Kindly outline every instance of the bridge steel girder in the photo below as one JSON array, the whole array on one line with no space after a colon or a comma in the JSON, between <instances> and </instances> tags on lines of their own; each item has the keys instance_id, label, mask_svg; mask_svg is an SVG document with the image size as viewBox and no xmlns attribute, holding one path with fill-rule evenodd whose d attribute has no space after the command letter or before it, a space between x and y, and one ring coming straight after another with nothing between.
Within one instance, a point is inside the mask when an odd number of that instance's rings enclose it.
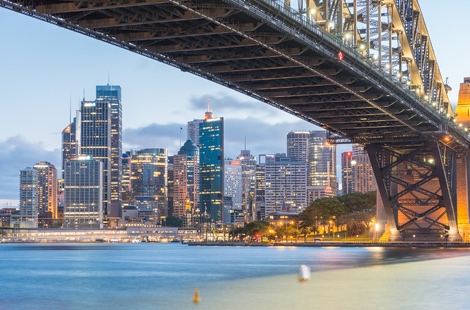
<instances>
[{"instance_id":1,"label":"bridge steel girder","mask_svg":"<svg viewBox=\"0 0 470 310\"><path fill-rule=\"evenodd\" d=\"M421 146L417 146L413 149L402 153L390 150L385 145L369 144L365 145L377 183L378 193L384 207L391 233L391 241L408 240L416 235L425 233L435 240L442 239L441 235L448 235L448 240L455 241L461 240L458 230L456 195L456 159L457 153L442 143L433 141L427 141Z\"/></svg>"},{"instance_id":2,"label":"bridge steel girder","mask_svg":"<svg viewBox=\"0 0 470 310\"><path fill-rule=\"evenodd\" d=\"M374 121L366 123L358 117L355 126L344 126L335 120L329 123L329 118L317 119L314 112L303 112L304 106L327 102L333 104L344 103L344 111L351 109L360 101L374 110L371 114L384 114L402 127L403 135L421 137L424 130L429 133L424 138L438 139L447 134L453 138L457 147L468 148L470 140L431 107L391 77L386 75L371 62L352 47L309 20L302 20L289 9L268 0L215 0L211 3L177 0L82 1L62 3L55 0L31 0L26 2L19 0L0 0L0 6L52 23L163 62L241 92L354 141L357 136L357 128L364 128L364 132L375 133L374 141L390 141L397 138L395 129L380 133ZM361 42L361 32L353 22L363 22L364 9L349 11L351 0L341 0L344 6L331 6L329 13L335 12L337 20L341 19L342 31L355 30L355 42ZM318 93L318 86L323 84L336 89L331 92ZM394 12L393 24L385 24L383 28L389 29L399 24ZM391 0L383 0L383 4L396 11ZM337 51L343 51L344 59L339 61L337 57ZM344 99L338 99L340 94L349 95ZM256 87L260 80L265 83L261 87ZM370 9L377 11L374 2ZM351 107L346 107L349 100Z\"/></svg>"}]
</instances>

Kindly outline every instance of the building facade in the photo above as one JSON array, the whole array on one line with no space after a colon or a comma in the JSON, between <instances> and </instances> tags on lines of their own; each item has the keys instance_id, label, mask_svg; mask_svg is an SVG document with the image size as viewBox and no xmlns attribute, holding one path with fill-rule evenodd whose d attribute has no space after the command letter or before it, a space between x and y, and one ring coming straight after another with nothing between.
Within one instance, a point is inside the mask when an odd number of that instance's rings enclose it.
<instances>
[{"instance_id":1,"label":"building facade","mask_svg":"<svg viewBox=\"0 0 470 310\"><path fill-rule=\"evenodd\" d=\"M191 139L188 139L179 151L177 155L174 156L174 216L182 217L187 211L194 212L198 205L199 195L198 189L199 187L199 149Z\"/></svg>"},{"instance_id":2,"label":"building facade","mask_svg":"<svg viewBox=\"0 0 470 310\"><path fill-rule=\"evenodd\" d=\"M204 121L199 124L199 147L200 165L199 208L202 215L207 214L212 223L222 220L223 209L224 185L224 122L223 118L214 118L211 111L207 110Z\"/></svg>"},{"instance_id":3,"label":"building facade","mask_svg":"<svg viewBox=\"0 0 470 310\"><path fill-rule=\"evenodd\" d=\"M231 197L232 208L238 210L243 210L243 202L242 195L243 191L242 182L242 168L239 161L235 161L230 159L226 159L224 169L224 197Z\"/></svg>"},{"instance_id":4,"label":"building facade","mask_svg":"<svg viewBox=\"0 0 470 310\"><path fill-rule=\"evenodd\" d=\"M38 228L38 204L39 206L38 197L38 171L30 167L28 167L20 171L20 214L21 222L20 227L31 228Z\"/></svg>"},{"instance_id":5,"label":"building facade","mask_svg":"<svg viewBox=\"0 0 470 310\"><path fill-rule=\"evenodd\" d=\"M308 163L309 159L309 140L311 135L310 132L289 132L287 135L287 157L291 158L294 161Z\"/></svg>"},{"instance_id":6,"label":"building facade","mask_svg":"<svg viewBox=\"0 0 470 310\"><path fill-rule=\"evenodd\" d=\"M307 205L307 166L302 162L294 162L286 157L278 157L275 162L265 162L265 215L279 211L297 212L298 213L303 211Z\"/></svg>"},{"instance_id":7,"label":"building facade","mask_svg":"<svg viewBox=\"0 0 470 310\"><path fill-rule=\"evenodd\" d=\"M237 160L240 164L242 171L242 204L244 212L246 213L248 217L245 221L250 222L254 220L256 211L255 200L254 196L255 192L255 188L256 166L257 162L254 156L250 154L250 150L241 150L240 154L237 158Z\"/></svg>"},{"instance_id":8,"label":"building facade","mask_svg":"<svg viewBox=\"0 0 470 310\"><path fill-rule=\"evenodd\" d=\"M77 111L76 116L73 120L62 132L62 178L64 178L64 172L65 162L68 160L72 160L77 158L80 154L80 140L81 132L80 128L81 124L81 111Z\"/></svg>"},{"instance_id":9,"label":"building facade","mask_svg":"<svg viewBox=\"0 0 470 310\"><path fill-rule=\"evenodd\" d=\"M96 101L108 102L111 110L111 116L110 120L111 124L111 130L110 134L111 138L110 145L111 149L110 156L111 157L110 161L111 163L109 176L110 178L110 197L109 201L110 207L110 211L108 215L111 218L121 218L122 190L122 115L121 92L121 87L116 85L111 85L100 85L96 86Z\"/></svg>"},{"instance_id":10,"label":"building facade","mask_svg":"<svg viewBox=\"0 0 470 310\"><path fill-rule=\"evenodd\" d=\"M309 140L309 167L308 186L322 186L331 187L335 196L337 192L338 186L336 168L336 146L329 144L326 131L312 131Z\"/></svg>"},{"instance_id":11,"label":"building facade","mask_svg":"<svg viewBox=\"0 0 470 310\"><path fill-rule=\"evenodd\" d=\"M187 125L187 138L194 142L195 146L199 146L199 129L200 123L201 123L205 120L201 119L194 119L193 121L189 121Z\"/></svg>"},{"instance_id":12,"label":"building facade","mask_svg":"<svg viewBox=\"0 0 470 310\"><path fill-rule=\"evenodd\" d=\"M47 227L50 227L51 223L53 219L58 219L58 185L57 170L54 165L48 162L39 162L32 167L37 171L38 185L38 216L46 220L45 222Z\"/></svg>"},{"instance_id":13,"label":"building facade","mask_svg":"<svg viewBox=\"0 0 470 310\"><path fill-rule=\"evenodd\" d=\"M135 198L139 196L152 197L158 206L159 212L159 216L167 216L168 198L168 192L167 183L168 179L167 175L168 171L168 162L167 149L163 148L148 148L150 149L134 150L131 154L131 182L133 202L135 203Z\"/></svg>"},{"instance_id":14,"label":"building facade","mask_svg":"<svg viewBox=\"0 0 470 310\"><path fill-rule=\"evenodd\" d=\"M352 158L352 152L343 152L341 155L341 163L342 191L342 195L354 192L353 182L352 165L351 166Z\"/></svg>"},{"instance_id":15,"label":"building facade","mask_svg":"<svg viewBox=\"0 0 470 310\"><path fill-rule=\"evenodd\" d=\"M65 193L64 228L75 229L94 229L103 228L104 209L103 208L103 191L104 185L103 162L94 159L90 156L81 156L76 160L71 160L66 162L64 171Z\"/></svg>"},{"instance_id":16,"label":"building facade","mask_svg":"<svg viewBox=\"0 0 470 310\"><path fill-rule=\"evenodd\" d=\"M103 199L104 217L109 218L111 214L111 128L111 107L108 101L99 100L101 101L82 101L81 106L81 133L80 156L89 156L95 160L102 162L103 176Z\"/></svg>"}]
</instances>

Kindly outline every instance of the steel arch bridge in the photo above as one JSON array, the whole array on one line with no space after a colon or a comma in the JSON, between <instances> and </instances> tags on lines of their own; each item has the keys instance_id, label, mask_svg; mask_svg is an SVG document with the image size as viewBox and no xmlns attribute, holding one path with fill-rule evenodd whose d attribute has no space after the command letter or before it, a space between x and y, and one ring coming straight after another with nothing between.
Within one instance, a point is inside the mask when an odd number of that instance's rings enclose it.
<instances>
[{"instance_id":1,"label":"steel arch bridge","mask_svg":"<svg viewBox=\"0 0 470 310\"><path fill-rule=\"evenodd\" d=\"M248 95L328 130L330 140L336 143L359 143L364 145L372 164L392 240L399 240L412 234L421 234L432 237L450 236L450 240L461 240L458 227L468 223L468 157L470 142L467 129L457 125L447 94L448 88L442 78L427 29L417 0L301 0L295 8L288 0L116 0L86 1L32 0L17 1L0 0L0 6L106 42L181 69ZM464 198L457 200L457 185L464 189Z\"/></svg>"}]
</instances>

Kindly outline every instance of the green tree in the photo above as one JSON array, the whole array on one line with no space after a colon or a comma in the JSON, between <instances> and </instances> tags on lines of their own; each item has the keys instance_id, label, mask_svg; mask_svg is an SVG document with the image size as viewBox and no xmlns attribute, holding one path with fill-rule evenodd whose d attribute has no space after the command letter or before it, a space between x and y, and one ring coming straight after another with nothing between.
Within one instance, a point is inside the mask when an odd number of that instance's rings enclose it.
<instances>
[{"instance_id":1,"label":"green tree","mask_svg":"<svg viewBox=\"0 0 470 310\"><path fill-rule=\"evenodd\" d=\"M182 227L182 219L179 218L174 216L167 216L163 222L163 226L168 227Z\"/></svg>"},{"instance_id":2,"label":"green tree","mask_svg":"<svg viewBox=\"0 0 470 310\"><path fill-rule=\"evenodd\" d=\"M270 224L266 221L255 221L249 223L245 225L244 232L245 235L254 238L261 238L269 234L270 226Z\"/></svg>"},{"instance_id":3,"label":"green tree","mask_svg":"<svg viewBox=\"0 0 470 310\"><path fill-rule=\"evenodd\" d=\"M366 229L365 225L364 224L353 221L347 224L347 231L348 235L354 236L355 235L360 235L364 233Z\"/></svg>"}]
</instances>

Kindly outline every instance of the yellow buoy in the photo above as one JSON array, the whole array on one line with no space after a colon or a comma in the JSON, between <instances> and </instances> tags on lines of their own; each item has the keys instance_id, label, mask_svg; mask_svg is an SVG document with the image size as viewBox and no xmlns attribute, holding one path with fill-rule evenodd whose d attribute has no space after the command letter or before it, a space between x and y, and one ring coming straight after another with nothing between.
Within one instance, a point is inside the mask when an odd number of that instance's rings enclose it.
<instances>
[{"instance_id":1,"label":"yellow buoy","mask_svg":"<svg viewBox=\"0 0 470 310\"><path fill-rule=\"evenodd\" d=\"M199 290L197 289L195 289L193 301L195 303L199 303L200 301L199 294Z\"/></svg>"}]
</instances>

